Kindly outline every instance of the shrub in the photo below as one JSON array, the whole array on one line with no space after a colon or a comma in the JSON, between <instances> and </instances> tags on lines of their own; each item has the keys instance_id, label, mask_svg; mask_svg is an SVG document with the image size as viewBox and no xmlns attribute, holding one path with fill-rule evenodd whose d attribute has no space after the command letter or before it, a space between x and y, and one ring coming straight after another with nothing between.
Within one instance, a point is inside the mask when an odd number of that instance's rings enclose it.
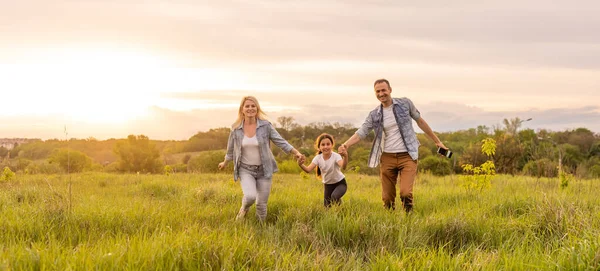
<instances>
[{"instance_id":1,"label":"shrub","mask_svg":"<svg viewBox=\"0 0 600 271\"><path fill-rule=\"evenodd\" d=\"M187 164L191 158L191 155L190 154L186 154L182 159L182 163L187 165Z\"/></svg>"},{"instance_id":2,"label":"shrub","mask_svg":"<svg viewBox=\"0 0 600 271\"><path fill-rule=\"evenodd\" d=\"M85 154L79 151L67 149L59 149L54 151L48 160L51 163L56 163L66 172L80 172L85 169L90 170L92 163L91 158Z\"/></svg>"},{"instance_id":3,"label":"shrub","mask_svg":"<svg viewBox=\"0 0 600 271\"><path fill-rule=\"evenodd\" d=\"M117 142L114 148L114 152L118 157L118 167L120 171L125 172L159 173L160 173L163 168L163 164L160 160L160 155L155 143L151 142L147 136L141 135L136 136L134 135L129 135L127 139Z\"/></svg>"},{"instance_id":4,"label":"shrub","mask_svg":"<svg viewBox=\"0 0 600 271\"><path fill-rule=\"evenodd\" d=\"M439 176L448 175L452 173L452 166L449 159L444 157L428 156L420 161L418 166L420 171L429 171L434 175Z\"/></svg>"},{"instance_id":5,"label":"shrub","mask_svg":"<svg viewBox=\"0 0 600 271\"><path fill-rule=\"evenodd\" d=\"M303 171L298 165L296 160L290 159L289 160L285 160L283 161L278 164L278 168L280 173L293 173L298 174Z\"/></svg>"},{"instance_id":6,"label":"shrub","mask_svg":"<svg viewBox=\"0 0 600 271\"><path fill-rule=\"evenodd\" d=\"M489 160L484 163L476 167L470 164L466 164L462 165L464 175L459 177L462 183L461 185L468 191L474 191L476 190L480 192L484 189L491 187L491 180L495 175L495 165L493 161ZM496 141L491 138L487 138L482 141L481 152L490 158L495 154L496 150Z\"/></svg>"},{"instance_id":7,"label":"shrub","mask_svg":"<svg viewBox=\"0 0 600 271\"><path fill-rule=\"evenodd\" d=\"M103 171L105 172L114 173L119 172L119 163L117 162L112 162L105 166L104 165Z\"/></svg>"},{"instance_id":8,"label":"shrub","mask_svg":"<svg viewBox=\"0 0 600 271\"><path fill-rule=\"evenodd\" d=\"M215 151L205 151L200 153L196 156L192 158L188 161L187 168L187 172L200 173L215 173L219 171L218 164L224 160L225 154L225 150L217 150ZM233 161L230 161L227 168L228 170L232 171L233 167Z\"/></svg>"},{"instance_id":9,"label":"shrub","mask_svg":"<svg viewBox=\"0 0 600 271\"><path fill-rule=\"evenodd\" d=\"M589 169L588 173L590 177L595 178L600 178L600 165L594 165Z\"/></svg>"},{"instance_id":10,"label":"shrub","mask_svg":"<svg viewBox=\"0 0 600 271\"><path fill-rule=\"evenodd\" d=\"M574 177L572 174L566 173L563 171L561 171L560 174L559 178L560 180L560 188L562 188L563 189L568 187L570 181L574 179Z\"/></svg>"},{"instance_id":11,"label":"shrub","mask_svg":"<svg viewBox=\"0 0 600 271\"><path fill-rule=\"evenodd\" d=\"M188 168L188 165L186 164L174 164L176 165L171 165L172 168L174 173L183 173L187 172Z\"/></svg>"},{"instance_id":12,"label":"shrub","mask_svg":"<svg viewBox=\"0 0 600 271\"><path fill-rule=\"evenodd\" d=\"M28 159L22 158L18 158L16 162L16 164L15 171L20 172L25 172L27 167L31 164L32 164L33 161Z\"/></svg>"},{"instance_id":13,"label":"shrub","mask_svg":"<svg viewBox=\"0 0 600 271\"><path fill-rule=\"evenodd\" d=\"M556 177L558 172L557 167L557 163L552 161L547 158L543 158L535 161L530 161L525 165L523 169L523 173L531 176L540 177Z\"/></svg>"},{"instance_id":14,"label":"shrub","mask_svg":"<svg viewBox=\"0 0 600 271\"><path fill-rule=\"evenodd\" d=\"M15 178L15 173L8 167L4 167L4 169L2 175L0 176L0 180L3 181L10 181Z\"/></svg>"},{"instance_id":15,"label":"shrub","mask_svg":"<svg viewBox=\"0 0 600 271\"><path fill-rule=\"evenodd\" d=\"M42 162L44 163L36 164L38 165L32 164L35 165L36 172L31 172L29 173L44 174L58 174L62 172L62 171L61 167L57 164L56 163L52 164L47 162Z\"/></svg>"},{"instance_id":16,"label":"shrub","mask_svg":"<svg viewBox=\"0 0 600 271\"><path fill-rule=\"evenodd\" d=\"M173 168L169 165L165 165L164 168L164 174L168 176L172 174L174 172Z\"/></svg>"}]
</instances>

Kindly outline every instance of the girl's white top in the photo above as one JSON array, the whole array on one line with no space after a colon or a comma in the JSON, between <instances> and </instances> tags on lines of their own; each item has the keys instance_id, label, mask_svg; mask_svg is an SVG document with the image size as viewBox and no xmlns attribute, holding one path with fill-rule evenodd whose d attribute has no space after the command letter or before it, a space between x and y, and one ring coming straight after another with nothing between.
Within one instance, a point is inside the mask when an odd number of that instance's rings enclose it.
<instances>
[{"instance_id":1,"label":"girl's white top","mask_svg":"<svg viewBox=\"0 0 600 271\"><path fill-rule=\"evenodd\" d=\"M322 182L325 184L333 184L338 182L345 178L345 175L341 172L341 168L339 166L337 162L343 159L341 155L335 152L332 152L331 157L326 160L323 158L323 154L319 154L313 158L312 163L318 166L321 170Z\"/></svg>"}]
</instances>

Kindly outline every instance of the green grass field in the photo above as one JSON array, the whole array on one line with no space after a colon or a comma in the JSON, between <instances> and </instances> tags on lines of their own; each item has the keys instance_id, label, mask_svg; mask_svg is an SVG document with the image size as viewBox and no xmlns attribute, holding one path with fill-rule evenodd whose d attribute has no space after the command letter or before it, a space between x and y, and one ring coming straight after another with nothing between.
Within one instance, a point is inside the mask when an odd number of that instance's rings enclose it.
<instances>
[{"instance_id":1,"label":"green grass field","mask_svg":"<svg viewBox=\"0 0 600 271\"><path fill-rule=\"evenodd\" d=\"M458 177L436 177L420 174L415 189L415 212L409 217L399 210L392 212L383 209L380 198L381 191L378 177L348 174L349 187L342 204L326 211L322 205L322 185L312 176L306 178L293 174L275 174L266 225L258 223L252 208L245 221L234 221L243 194L238 183L233 182L230 174L208 175L180 174L168 176L89 173L67 176L18 175L14 180L0 182L0 270L241 270L250 269L273 270L565 270L600 270L600 180L572 181L566 189L559 188L558 180L521 177L497 176L492 183L492 188L481 193L468 193L461 187Z\"/></svg>"}]
</instances>

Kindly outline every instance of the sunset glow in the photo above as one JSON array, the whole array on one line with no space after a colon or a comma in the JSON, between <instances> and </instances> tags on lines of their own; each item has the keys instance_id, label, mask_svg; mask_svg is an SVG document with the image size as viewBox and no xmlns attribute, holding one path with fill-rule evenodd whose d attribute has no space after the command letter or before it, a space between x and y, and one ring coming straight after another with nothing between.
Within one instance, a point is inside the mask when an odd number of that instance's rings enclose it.
<instances>
[{"instance_id":1,"label":"sunset glow","mask_svg":"<svg viewBox=\"0 0 600 271\"><path fill-rule=\"evenodd\" d=\"M186 139L194 132L229 126L235 118L241 97L248 95L256 96L273 123L280 116L292 116L300 125L315 122L341 122L359 126L368 111L377 105L372 86L374 79L387 78L392 83L393 97L410 97L435 131L447 131L499 124L505 118L532 118L527 127L559 130L583 126L600 132L600 109L598 105L600 84L600 41L596 32L600 24L598 3L540 5L534 2L506 1L492 3L433 5L429 3L323 2L269 1L257 3L166 1L137 2L127 0L115 2L95 1L35 1L0 3L0 137L54 137L66 123L72 126L74 137L122 137L130 133L144 133L152 137Z\"/></svg>"}]
</instances>

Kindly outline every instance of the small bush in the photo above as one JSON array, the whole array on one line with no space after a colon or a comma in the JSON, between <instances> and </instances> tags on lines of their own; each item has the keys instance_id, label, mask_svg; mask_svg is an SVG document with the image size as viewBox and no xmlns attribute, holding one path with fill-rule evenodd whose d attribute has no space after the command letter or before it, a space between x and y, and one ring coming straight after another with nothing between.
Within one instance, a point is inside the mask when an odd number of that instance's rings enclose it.
<instances>
[{"instance_id":1,"label":"small bush","mask_svg":"<svg viewBox=\"0 0 600 271\"><path fill-rule=\"evenodd\" d=\"M301 172L303 172L301 168L298 165L296 160L291 159L289 160L285 160L281 162L278 164L278 168L280 173L293 173L298 174Z\"/></svg>"},{"instance_id":2,"label":"small bush","mask_svg":"<svg viewBox=\"0 0 600 271\"><path fill-rule=\"evenodd\" d=\"M590 177L595 178L600 178L600 165L594 165L589 169L588 173Z\"/></svg>"},{"instance_id":3,"label":"small bush","mask_svg":"<svg viewBox=\"0 0 600 271\"><path fill-rule=\"evenodd\" d=\"M79 151L67 149L59 149L54 151L48 160L48 162L52 163L56 163L66 172L81 172L85 170L89 170L92 165L92 161L90 157L83 153Z\"/></svg>"},{"instance_id":4,"label":"small bush","mask_svg":"<svg viewBox=\"0 0 600 271\"><path fill-rule=\"evenodd\" d=\"M114 162L105 166L103 169L104 172L114 173L119 172L119 166L118 162Z\"/></svg>"},{"instance_id":5,"label":"small bush","mask_svg":"<svg viewBox=\"0 0 600 271\"><path fill-rule=\"evenodd\" d=\"M186 154L182 159L182 164L188 165L187 164L191 158L191 155L190 154Z\"/></svg>"},{"instance_id":6,"label":"small bush","mask_svg":"<svg viewBox=\"0 0 600 271\"><path fill-rule=\"evenodd\" d=\"M4 167L4 169L2 175L1 177L0 175L0 180L3 181L10 181L14 179L15 175L15 173L8 167Z\"/></svg>"},{"instance_id":7,"label":"small bush","mask_svg":"<svg viewBox=\"0 0 600 271\"><path fill-rule=\"evenodd\" d=\"M452 173L452 166L449 159L444 157L428 156L419 161L419 171L428 171L437 176L441 176L448 175Z\"/></svg>"},{"instance_id":8,"label":"small bush","mask_svg":"<svg viewBox=\"0 0 600 271\"><path fill-rule=\"evenodd\" d=\"M563 171L562 170L559 177L560 181L560 188L562 189L567 188L570 182L570 181L574 179L574 177L572 174L566 173Z\"/></svg>"},{"instance_id":9,"label":"small bush","mask_svg":"<svg viewBox=\"0 0 600 271\"><path fill-rule=\"evenodd\" d=\"M173 168L169 165L165 165L164 168L164 174L168 176L172 174L174 172Z\"/></svg>"},{"instance_id":10,"label":"small bush","mask_svg":"<svg viewBox=\"0 0 600 271\"><path fill-rule=\"evenodd\" d=\"M225 154L225 150L218 150L216 151L205 151L200 153L196 156L192 158L188 161L187 168L187 172L200 173L215 173L219 171L218 164L224 160ZM233 161L230 161L227 169L232 171L233 167Z\"/></svg>"},{"instance_id":11,"label":"small bush","mask_svg":"<svg viewBox=\"0 0 600 271\"><path fill-rule=\"evenodd\" d=\"M496 175L495 165L492 160L489 160L479 166L474 166L470 164L466 164L462 165L463 172L464 172L463 176L459 177L462 182L462 186L469 192L476 191L482 192L483 190L490 187L492 178ZM482 141L481 152L490 158L495 154L496 150L496 141L491 138L487 138Z\"/></svg>"},{"instance_id":12,"label":"small bush","mask_svg":"<svg viewBox=\"0 0 600 271\"><path fill-rule=\"evenodd\" d=\"M541 177L556 177L558 172L557 167L557 163L545 158L537 160L528 162L523 169L523 173L530 176Z\"/></svg>"},{"instance_id":13,"label":"small bush","mask_svg":"<svg viewBox=\"0 0 600 271\"><path fill-rule=\"evenodd\" d=\"M188 169L188 165L186 164L174 164L176 165L171 165L172 168L174 173L186 173Z\"/></svg>"}]
</instances>

